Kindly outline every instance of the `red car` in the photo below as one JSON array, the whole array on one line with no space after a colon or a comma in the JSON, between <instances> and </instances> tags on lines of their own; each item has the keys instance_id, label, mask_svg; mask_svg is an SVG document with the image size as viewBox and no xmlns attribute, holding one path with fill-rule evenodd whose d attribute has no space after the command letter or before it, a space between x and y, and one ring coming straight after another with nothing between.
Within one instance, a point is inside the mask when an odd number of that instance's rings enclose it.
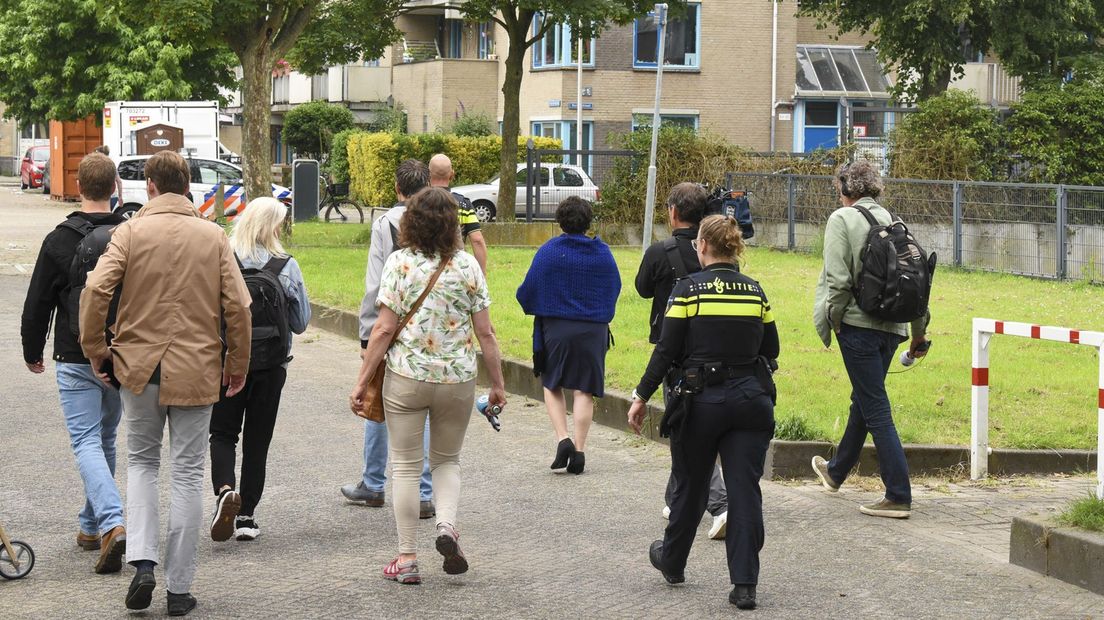
<instances>
[{"instance_id":1,"label":"red car","mask_svg":"<svg viewBox=\"0 0 1104 620\"><path fill-rule=\"evenodd\" d=\"M34 188L41 187L44 169L49 158L49 146L35 146L27 150L22 161L20 171L20 181L22 189Z\"/></svg>"}]
</instances>

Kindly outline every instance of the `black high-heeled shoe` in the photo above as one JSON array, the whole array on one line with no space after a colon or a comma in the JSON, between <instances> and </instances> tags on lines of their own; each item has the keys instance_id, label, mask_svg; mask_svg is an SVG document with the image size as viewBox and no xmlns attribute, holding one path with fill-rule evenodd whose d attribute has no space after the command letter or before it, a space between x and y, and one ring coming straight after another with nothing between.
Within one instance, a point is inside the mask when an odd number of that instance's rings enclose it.
<instances>
[{"instance_id":1,"label":"black high-heeled shoe","mask_svg":"<svg viewBox=\"0 0 1104 620\"><path fill-rule=\"evenodd\" d=\"M583 472L585 465L585 457L584 453L580 451L576 451L572 456L566 468L567 472L578 475Z\"/></svg>"},{"instance_id":2,"label":"black high-heeled shoe","mask_svg":"<svg viewBox=\"0 0 1104 620\"><path fill-rule=\"evenodd\" d=\"M557 449L555 458L550 467L555 472L560 473L566 470L572 456L576 453L574 444L570 438L565 438L559 442Z\"/></svg>"}]
</instances>

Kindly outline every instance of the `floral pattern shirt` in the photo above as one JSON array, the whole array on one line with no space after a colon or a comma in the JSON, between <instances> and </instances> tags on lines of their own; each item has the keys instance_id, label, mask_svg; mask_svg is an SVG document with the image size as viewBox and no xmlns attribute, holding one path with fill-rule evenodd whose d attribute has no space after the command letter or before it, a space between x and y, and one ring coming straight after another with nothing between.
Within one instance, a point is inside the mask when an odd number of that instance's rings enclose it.
<instances>
[{"instance_id":1,"label":"floral pattern shirt","mask_svg":"<svg viewBox=\"0 0 1104 620\"><path fill-rule=\"evenodd\" d=\"M454 256L418 310L403 330L387 355L387 366L391 371L408 378L432 383L451 384L463 383L475 379L477 372L475 337L471 315L489 307L491 302L483 273L472 255L459 250ZM407 248L391 254L384 266L377 302L395 312L401 319L421 294L440 262Z\"/></svg>"}]
</instances>

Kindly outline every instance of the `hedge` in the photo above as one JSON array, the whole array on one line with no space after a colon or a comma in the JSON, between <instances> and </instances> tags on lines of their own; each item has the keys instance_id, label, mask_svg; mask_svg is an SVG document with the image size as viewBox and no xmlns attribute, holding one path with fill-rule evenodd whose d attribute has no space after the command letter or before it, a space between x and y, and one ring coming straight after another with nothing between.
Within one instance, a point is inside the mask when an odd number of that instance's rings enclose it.
<instances>
[{"instance_id":1,"label":"hedge","mask_svg":"<svg viewBox=\"0 0 1104 620\"><path fill-rule=\"evenodd\" d=\"M347 158L352 197L370 205L391 205L395 200L394 186L395 171L399 163L407 159L416 159L426 162L436 153L444 153L450 157L456 176L455 184L460 185L484 182L498 175L501 146L501 136L467 137L435 133L411 135L358 132L347 137ZM541 137L533 137L536 148L553 149L562 148L560 140ZM519 140L519 162L524 161L528 137L522 136Z\"/></svg>"}]
</instances>

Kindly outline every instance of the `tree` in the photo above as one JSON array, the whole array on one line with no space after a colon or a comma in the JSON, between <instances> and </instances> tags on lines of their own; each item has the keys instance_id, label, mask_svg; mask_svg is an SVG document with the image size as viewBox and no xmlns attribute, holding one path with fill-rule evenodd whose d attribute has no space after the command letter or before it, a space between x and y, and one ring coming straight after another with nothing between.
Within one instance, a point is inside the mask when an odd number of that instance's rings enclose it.
<instances>
[{"instance_id":1,"label":"tree","mask_svg":"<svg viewBox=\"0 0 1104 620\"><path fill-rule=\"evenodd\" d=\"M502 90L504 101L502 134L503 146L500 160L498 217L505 220L514 219L514 200L516 193L517 139L520 133L520 91L524 70L524 58L526 51L553 27L559 24L572 24L574 36L585 40L597 35L607 22L626 23L635 17L644 15L655 3L637 0L467 0L459 7L466 17L475 21L493 20L505 30L509 39ZM677 9L686 7L684 0L676 0L670 4Z\"/></svg>"},{"instance_id":2,"label":"tree","mask_svg":"<svg viewBox=\"0 0 1104 620\"><path fill-rule=\"evenodd\" d=\"M41 122L49 119L72 120L101 112L105 102L113 100L172 99L217 99L219 86L234 85L233 58L223 49L190 42L167 42L164 28L156 24L142 24L128 13L95 3L78 0L11 0L0 3L0 99L7 103L6 115L27 122Z\"/></svg>"},{"instance_id":3,"label":"tree","mask_svg":"<svg viewBox=\"0 0 1104 620\"><path fill-rule=\"evenodd\" d=\"M164 24L176 40L199 40L229 48L242 68L241 90L243 115L243 174L247 195L258 196L269 195L271 156L269 145L272 85L272 73L278 62L286 59L295 69L308 74L319 73L325 67L379 56L384 48L400 36L393 24L405 0L101 0L121 3L126 9L140 12L152 23Z\"/></svg>"},{"instance_id":4,"label":"tree","mask_svg":"<svg viewBox=\"0 0 1104 620\"><path fill-rule=\"evenodd\" d=\"M1101 41L1104 36L1104 0L996 0L993 6L991 49L1010 73L1023 77L1024 85L1030 89L1048 82L1058 82L1089 57L1102 55Z\"/></svg>"},{"instance_id":5,"label":"tree","mask_svg":"<svg viewBox=\"0 0 1104 620\"><path fill-rule=\"evenodd\" d=\"M297 153L317 158L330 152L333 136L340 132L354 127L354 116L348 108L323 101L312 101L295 107L286 113L282 134L283 140Z\"/></svg>"},{"instance_id":6,"label":"tree","mask_svg":"<svg viewBox=\"0 0 1104 620\"><path fill-rule=\"evenodd\" d=\"M1004 175L1007 161L1002 144L1002 135L996 111L981 104L974 93L949 90L944 93L925 100L919 104L916 111L905 115L890 135L890 177L946 180L947 179L983 181L998 180Z\"/></svg>"},{"instance_id":7,"label":"tree","mask_svg":"<svg viewBox=\"0 0 1104 620\"><path fill-rule=\"evenodd\" d=\"M842 32L855 31L872 36L871 46L877 49L878 57L884 64L898 68L901 77L895 86L895 93L900 99L923 100L945 91L953 75L961 75L965 61L963 48L985 49L990 35L989 14L985 7L992 1L963 0L830 0L801 0L797 15L816 17L820 28L834 23Z\"/></svg>"}]
</instances>

